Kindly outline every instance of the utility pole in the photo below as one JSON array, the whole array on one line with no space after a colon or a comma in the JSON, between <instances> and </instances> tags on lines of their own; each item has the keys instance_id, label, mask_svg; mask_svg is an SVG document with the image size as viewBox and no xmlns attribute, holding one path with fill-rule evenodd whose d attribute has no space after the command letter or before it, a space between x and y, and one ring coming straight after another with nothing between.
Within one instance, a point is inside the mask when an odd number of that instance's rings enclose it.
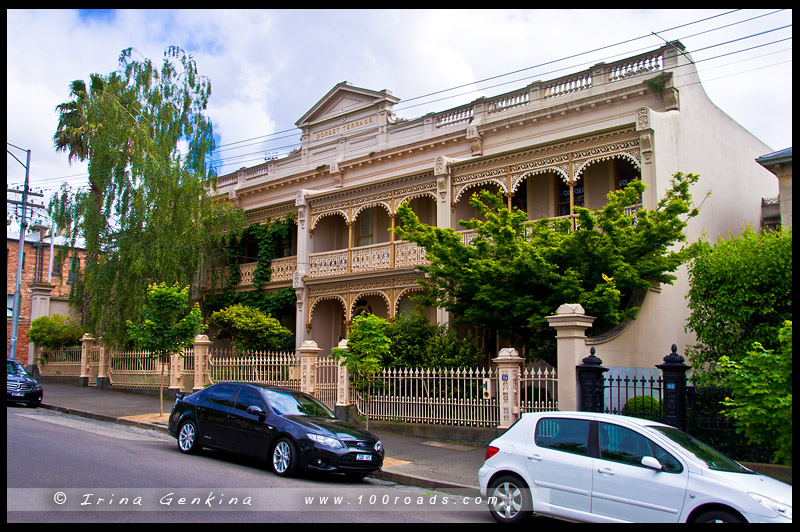
<instances>
[{"instance_id":1,"label":"utility pole","mask_svg":"<svg viewBox=\"0 0 800 532\"><path fill-rule=\"evenodd\" d=\"M31 156L31 151L29 148L26 153L25 175L25 179L22 194L22 213L20 225L19 242L19 247L17 261L17 269L16 273L14 301L12 320L12 325L9 349L8 358L15 359L20 306L21 302L21 280L23 264L24 250L24 239L27 226L26 212L28 195L30 162ZM18 162L23 163L7 149L8 153L12 155ZM22 149L15 146L13 146L18 149Z\"/></svg>"}]
</instances>

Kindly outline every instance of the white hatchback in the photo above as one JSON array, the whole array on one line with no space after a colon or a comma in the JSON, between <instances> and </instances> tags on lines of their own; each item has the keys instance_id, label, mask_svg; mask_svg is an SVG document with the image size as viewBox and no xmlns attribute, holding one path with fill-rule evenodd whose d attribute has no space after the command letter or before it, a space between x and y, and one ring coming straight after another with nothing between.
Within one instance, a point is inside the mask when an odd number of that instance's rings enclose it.
<instances>
[{"instance_id":1,"label":"white hatchback","mask_svg":"<svg viewBox=\"0 0 800 532\"><path fill-rule=\"evenodd\" d=\"M479 469L479 483L482 495L488 498L490 512L498 522L518 522L535 514L573 521L600 522L775 522L792 523L792 487L769 477L755 473L684 432L662 423L624 416L583 412L525 413L518 422L490 444L484 465Z\"/></svg>"}]
</instances>

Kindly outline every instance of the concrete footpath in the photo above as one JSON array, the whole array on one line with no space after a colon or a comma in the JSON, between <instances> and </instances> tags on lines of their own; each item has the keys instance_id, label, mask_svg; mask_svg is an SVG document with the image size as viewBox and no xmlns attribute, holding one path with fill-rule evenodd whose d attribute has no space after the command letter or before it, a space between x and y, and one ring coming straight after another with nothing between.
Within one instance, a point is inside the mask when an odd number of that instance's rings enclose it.
<instances>
[{"instance_id":1,"label":"concrete footpath","mask_svg":"<svg viewBox=\"0 0 800 532\"><path fill-rule=\"evenodd\" d=\"M483 465L488 439L491 435L477 438L482 441L463 441L462 433L454 434L452 439L440 432L434 437L427 435L423 437L401 434L394 430L390 431L387 424L370 423L370 430L382 440L386 453L383 469L371 477L403 484L432 489L457 488L462 495L462 489L478 494L478 469ZM44 397L42 407L87 418L167 432L166 420L174 400L164 399L164 416L159 419L159 397L153 396L43 381Z\"/></svg>"}]
</instances>

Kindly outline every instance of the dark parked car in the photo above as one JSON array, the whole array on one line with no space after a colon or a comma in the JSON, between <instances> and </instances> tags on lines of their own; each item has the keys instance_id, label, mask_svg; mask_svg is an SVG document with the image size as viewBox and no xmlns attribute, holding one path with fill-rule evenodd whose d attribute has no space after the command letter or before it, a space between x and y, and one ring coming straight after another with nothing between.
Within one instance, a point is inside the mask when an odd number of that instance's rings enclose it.
<instances>
[{"instance_id":1,"label":"dark parked car","mask_svg":"<svg viewBox=\"0 0 800 532\"><path fill-rule=\"evenodd\" d=\"M22 365L15 359L7 359L7 402L22 402L26 403L30 406L35 407L41 404L43 396L43 388L37 381L30 376Z\"/></svg>"},{"instance_id":2,"label":"dark parked car","mask_svg":"<svg viewBox=\"0 0 800 532\"><path fill-rule=\"evenodd\" d=\"M206 447L245 454L268 461L275 473L281 476L290 476L304 469L345 473L348 477L360 479L382 468L384 452L381 442L375 435L336 418L329 408L308 394L285 388L239 383L217 383L203 390L187 395L179 393L169 418L168 428L171 435L176 437L180 451L184 453L195 453Z\"/></svg>"}]
</instances>

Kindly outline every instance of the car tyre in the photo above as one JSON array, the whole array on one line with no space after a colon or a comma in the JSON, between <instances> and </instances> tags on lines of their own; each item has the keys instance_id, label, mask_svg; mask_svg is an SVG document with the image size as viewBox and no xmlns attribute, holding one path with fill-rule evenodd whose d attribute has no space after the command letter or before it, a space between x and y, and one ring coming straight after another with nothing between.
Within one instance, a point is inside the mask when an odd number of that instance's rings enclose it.
<instances>
[{"instance_id":1,"label":"car tyre","mask_svg":"<svg viewBox=\"0 0 800 532\"><path fill-rule=\"evenodd\" d=\"M272 470L279 476L286 477L293 476L296 472L298 460L298 454L297 447L291 439L287 438L282 438L274 445L271 455Z\"/></svg>"},{"instance_id":2,"label":"car tyre","mask_svg":"<svg viewBox=\"0 0 800 532\"><path fill-rule=\"evenodd\" d=\"M199 435L196 424L192 421L188 420L181 425L179 429L177 438L179 449L183 454L196 454L201 450L201 446L199 443Z\"/></svg>"},{"instance_id":3,"label":"car tyre","mask_svg":"<svg viewBox=\"0 0 800 532\"><path fill-rule=\"evenodd\" d=\"M489 486L488 497L497 499L496 503L489 502L489 510L493 518L500 523L518 523L530 519L533 513L530 492L527 485L518 477L510 475L503 475L494 480Z\"/></svg>"},{"instance_id":4,"label":"car tyre","mask_svg":"<svg viewBox=\"0 0 800 532\"><path fill-rule=\"evenodd\" d=\"M746 521L739 514L725 510L711 510L698 516L693 522L698 523L745 523Z\"/></svg>"}]
</instances>

